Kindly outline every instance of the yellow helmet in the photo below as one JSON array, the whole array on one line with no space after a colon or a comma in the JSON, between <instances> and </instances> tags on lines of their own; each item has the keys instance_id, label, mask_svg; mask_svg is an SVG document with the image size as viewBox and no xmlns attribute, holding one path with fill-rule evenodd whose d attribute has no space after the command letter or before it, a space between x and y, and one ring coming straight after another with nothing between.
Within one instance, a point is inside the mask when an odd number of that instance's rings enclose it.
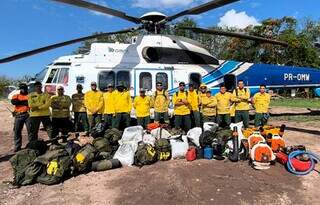
<instances>
[{"instance_id":1,"label":"yellow helmet","mask_svg":"<svg viewBox=\"0 0 320 205\"><path fill-rule=\"evenodd\" d=\"M203 83L201 83L200 88L203 87L207 88L207 85Z\"/></svg>"}]
</instances>

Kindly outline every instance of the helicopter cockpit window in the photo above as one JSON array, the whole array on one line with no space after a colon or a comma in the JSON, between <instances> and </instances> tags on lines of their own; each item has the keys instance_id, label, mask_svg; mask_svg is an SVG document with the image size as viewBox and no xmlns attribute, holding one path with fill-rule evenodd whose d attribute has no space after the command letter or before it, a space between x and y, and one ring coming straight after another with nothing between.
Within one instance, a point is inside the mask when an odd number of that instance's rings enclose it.
<instances>
[{"instance_id":1,"label":"helicopter cockpit window","mask_svg":"<svg viewBox=\"0 0 320 205\"><path fill-rule=\"evenodd\" d=\"M48 70L48 68L46 68L40 71L40 72L35 75L35 81L37 81L42 82L42 81L44 78Z\"/></svg>"},{"instance_id":2,"label":"helicopter cockpit window","mask_svg":"<svg viewBox=\"0 0 320 205\"><path fill-rule=\"evenodd\" d=\"M66 85L68 83L69 75L69 68L60 68L59 74L57 80L56 84L57 83Z\"/></svg>"},{"instance_id":3,"label":"helicopter cockpit window","mask_svg":"<svg viewBox=\"0 0 320 205\"><path fill-rule=\"evenodd\" d=\"M156 74L156 83L159 82L161 82L163 86L163 87L166 91L168 88L168 75L165 73L160 72Z\"/></svg>"},{"instance_id":4,"label":"helicopter cockpit window","mask_svg":"<svg viewBox=\"0 0 320 205\"><path fill-rule=\"evenodd\" d=\"M198 89L201 83L201 75L198 73L191 73L189 77L189 84L193 84L194 86L194 88Z\"/></svg>"},{"instance_id":5,"label":"helicopter cockpit window","mask_svg":"<svg viewBox=\"0 0 320 205\"><path fill-rule=\"evenodd\" d=\"M102 91L106 90L106 89L108 85L109 84L113 84L111 85L115 86L115 72L111 71L102 71L104 72L100 72L98 76L98 81L99 89Z\"/></svg>"},{"instance_id":6,"label":"helicopter cockpit window","mask_svg":"<svg viewBox=\"0 0 320 205\"><path fill-rule=\"evenodd\" d=\"M117 85L122 84L120 83L124 83L125 87L128 88L130 87L130 75L128 71L120 71L118 72L117 73Z\"/></svg>"},{"instance_id":7,"label":"helicopter cockpit window","mask_svg":"<svg viewBox=\"0 0 320 205\"><path fill-rule=\"evenodd\" d=\"M50 73L46 82L47 83L52 83L53 80L57 73L57 69L51 69Z\"/></svg>"},{"instance_id":8,"label":"helicopter cockpit window","mask_svg":"<svg viewBox=\"0 0 320 205\"><path fill-rule=\"evenodd\" d=\"M141 74L140 72L139 81L139 88L148 89L146 90L151 90L152 88L152 77L151 73L147 72L142 72Z\"/></svg>"}]
</instances>

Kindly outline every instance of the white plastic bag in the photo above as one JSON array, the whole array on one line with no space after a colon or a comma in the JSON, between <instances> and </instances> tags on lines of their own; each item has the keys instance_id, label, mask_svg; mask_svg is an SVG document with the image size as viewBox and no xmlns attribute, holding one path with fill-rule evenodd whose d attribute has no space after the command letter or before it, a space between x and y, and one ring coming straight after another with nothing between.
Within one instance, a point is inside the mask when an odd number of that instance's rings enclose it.
<instances>
[{"instance_id":1,"label":"white plastic bag","mask_svg":"<svg viewBox=\"0 0 320 205\"><path fill-rule=\"evenodd\" d=\"M155 142L156 138L155 140L155 136L154 138L151 134L144 134L143 137L143 142L152 146L154 146Z\"/></svg>"},{"instance_id":2,"label":"white plastic bag","mask_svg":"<svg viewBox=\"0 0 320 205\"><path fill-rule=\"evenodd\" d=\"M202 133L202 129L200 127L197 127L190 129L187 134L187 136L196 146L200 146L199 139Z\"/></svg>"},{"instance_id":3,"label":"white plastic bag","mask_svg":"<svg viewBox=\"0 0 320 205\"><path fill-rule=\"evenodd\" d=\"M151 135L155 138L157 139L162 138L169 139L171 136L171 134L166 130L162 128L157 128L155 129L154 129L151 131Z\"/></svg>"},{"instance_id":4,"label":"white plastic bag","mask_svg":"<svg viewBox=\"0 0 320 205\"><path fill-rule=\"evenodd\" d=\"M123 143L128 142L135 141L137 142L142 141L143 131L143 127L141 126L132 126L125 128L125 129L123 133L122 137L120 141Z\"/></svg>"},{"instance_id":5,"label":"white plastic bag","mask_svg":"<svg viewBox=\"0 0 320 205\"><path fill-rule=\"evenodd\" d=\"M135 142L129 143L131 142L126 142L128 143L121 144L118 149L115 153L113 159L117 159L121 162L122 166L131 166L134 162L134 155L137 149L138 145L139 144Z\"/></svg>"},{"instance_id":6,"label":"white plastic bag","mask_svg":"<svg viewBox=\"0 0 320 205\"><path fill-rule=\"evenodd\" d=\"M215 130L220 126L216 123L212 122L205 122L203 125L203 131L209 131L207 130L215 132Z\"/></svg>"},{"instance_id":7,"label":"white plastic bag","mask_svg":"<svg viewBox=\"0 0 320 205\"><path fill-rule=\"evenodd\" d=\"M185 136L182 136L183 141L182 142L174 139L171 139L170 141L172 152L172 159L180 158L184 158L187 152L189 147L188 144L187 140L187 136L183 135Z\"/></svg>"}]
</instances>

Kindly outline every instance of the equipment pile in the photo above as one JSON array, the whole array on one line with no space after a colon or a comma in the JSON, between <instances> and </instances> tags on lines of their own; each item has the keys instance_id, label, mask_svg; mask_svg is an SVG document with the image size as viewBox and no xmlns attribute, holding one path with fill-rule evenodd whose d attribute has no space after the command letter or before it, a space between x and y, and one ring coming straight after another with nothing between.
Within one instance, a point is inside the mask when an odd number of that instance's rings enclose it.
<instances>
[{"instance_id":1,"label":"equipment pile","mask_svg":"<svg viewBox=\"0 0 320 205\"><path fill-rule=\"evenodd\" d=\"M252 128L242 129L243 123L231 123L230 128L221 128L215 123L204 123L203 128L197 127L190 130L186 133L182 130L163 125L153 123L148 125L147 130L143 130L142 126L134 126L126 128L123 132L116 129L105 129L102 124L98 124L91 132L89 136L84 133L73 133L68 136L63 136L59 139L45 141L40 140L30 142L25 149L16 153L10 160L14 173L13 184L17 186L31 185L38 182L47 185L58 184L71 177L92 171L102 171L127 166L135 165L139 167L152 164L158 161L166 161L172 159L185 158L189 162L200 158L222 160L226 158L233 162L248 160L250 165L256 169L268 169L276 160L285 166L289 172L299 175L307 174L313 170L319 159L315 154L306 151L304 145L286 147L283 137L285 126L277 127L265 126L258 129Z\"/></svg>"}]
</instances>

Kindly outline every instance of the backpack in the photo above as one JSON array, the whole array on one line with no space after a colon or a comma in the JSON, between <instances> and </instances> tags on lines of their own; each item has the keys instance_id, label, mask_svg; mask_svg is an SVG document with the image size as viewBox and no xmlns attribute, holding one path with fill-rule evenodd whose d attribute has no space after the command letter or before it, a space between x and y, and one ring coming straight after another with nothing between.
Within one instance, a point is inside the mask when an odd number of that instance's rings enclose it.
<instances>
[{"instance_id":1,"label":"backpack","mask_svg":"<svg viewBox=\"0 0 320 205\"><path fill-rule=\"evenodd\" d=\"M268 169L271 162L275 160L275 156L273 153L271 148L266 144L262 142L258 142L260 143L255 144L250 151L250 157L252 164L253 168L258 169Z\"/></svg>"},{"instance_id":2,"label":"backpack","mask_svg":"<svg viewBox=\"0 0 320 205\"><path fill-rule=\"evenodd\" d=\"M91 164L94 160L97 152L97 149L93 146L89 144L88 144L82 148L75 156L73 160L75 168L78 172L85 172L90 170L91 166Z\"/></svg>"},{"instance_id":3,"label":"backpack","mask_svg":"<svg viewBox=\"0 0 320 205\"><path fill-rule=\"evenodd\" d=\"M155 163L157 160L157 155L156 151L151 145L142 143L140 144L139 144L136 152L134 158L134 164L137 166L141 167L145 165L149 165Z\"/></svg>"},{"instance_id":4,"label":"backpack","mask_svg":"<svg viewBox=\"0 0 320 205\"><path fill-rule=\"evenodd\" d=\"M206 147L204 146L210 145L210 147L213 142L215 138L215 133L209 130L204 131L200 136L199 141L201 147Z\"/></svg>"},{"instance_id":5,"label":"backpack","mask_svg":"<svg viewBox=\"0 0 320 205\"><path fill-rule=\"evenodd\" d=\"M109 142L106 138L102 137L97 137L99 138L95 138L93 141L93 146L100 152L112 152L112 147L111 147Z\"/></svg>"},{"instance_id":6,"label":"backpack","mask_svg":"<svg viewBox=\"0 0 320 205\"><path fill-rule=\"evenodd\" d=\"M99 123L94 127L93 127L90 133L90 134L93 138L102 137L104 136L105 130L105 124L103 123Z\"/></svg>"},{"instance_id":7,"label":"backpack","mask_svg":"<svg viewBox=\"0 0 320 205\"><path fill-rule=\"evenodd\" d=\"M165 90L162 90L162 94L160 95L163 95L167 101L167 96L165 94ZM155 100L157 98L158 94L157 90L155 93Z\"/></svg>"},{"instance_id":8,"label":"backpack","mask_svg":"<svg viewBox=\"0 0 320 205\"><path fill-rule=\"evenodd\" d=\"M171 145L169 141L169 140L163 138L159 138L161 139L156 140L155 145L155 147L157 155L158 160L162 161L166 161L171 159L172 153L171 149Z\"/></svg>"}]
</instances>

